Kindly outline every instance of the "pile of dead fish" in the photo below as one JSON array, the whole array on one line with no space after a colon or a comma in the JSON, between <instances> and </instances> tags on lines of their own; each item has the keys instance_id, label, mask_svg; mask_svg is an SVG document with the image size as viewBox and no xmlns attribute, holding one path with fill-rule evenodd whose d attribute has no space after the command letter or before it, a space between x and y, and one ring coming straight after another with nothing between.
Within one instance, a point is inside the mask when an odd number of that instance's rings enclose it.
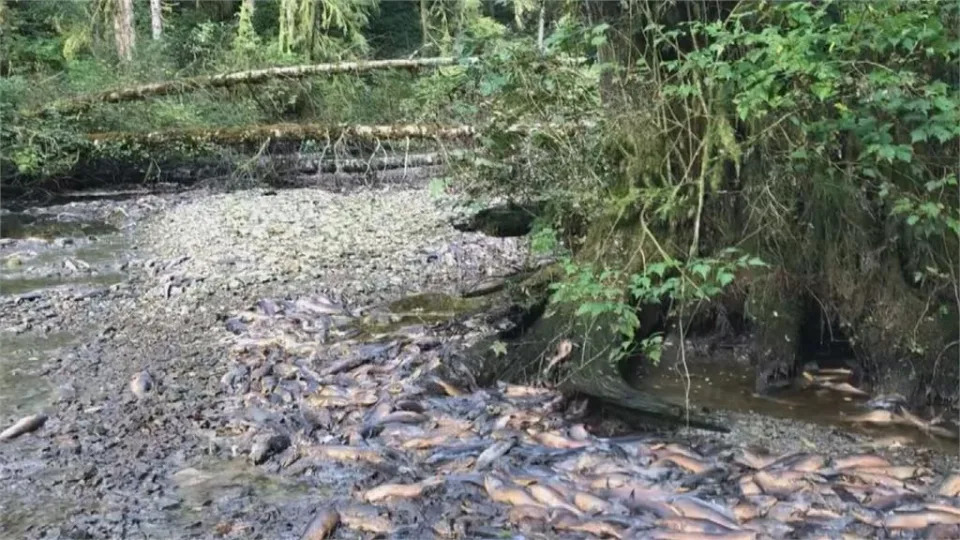
<instances>
[{"instance_id":1,"label":"pile of dead fish","mask_svg":"<svg viewBox=\"0 0 960 540\"><path fill-rule=\"evenodd\" d=\"M353 341L355 315L330 299L315 297L291 301L261 301L255 309L228 320L234 363L220 383L243 404L242 420L222 430L235 434L237 452L268 470L326 487L333 496L322 504L311 523L304 523L303 538L375 536L465 538L500 537L510 534L533 538L736 538L920 536L930 538L960 538L960 475L938 475L921 467L895 465L876 455L858 455L830 458L812 453L775 456L708 443L685 445L641 437L600 438L567 414L567 400L551 389L505 384L481 390L458 365L456 352L464 343L450 328L403 328Z\"/></svg>"}]
</instances>

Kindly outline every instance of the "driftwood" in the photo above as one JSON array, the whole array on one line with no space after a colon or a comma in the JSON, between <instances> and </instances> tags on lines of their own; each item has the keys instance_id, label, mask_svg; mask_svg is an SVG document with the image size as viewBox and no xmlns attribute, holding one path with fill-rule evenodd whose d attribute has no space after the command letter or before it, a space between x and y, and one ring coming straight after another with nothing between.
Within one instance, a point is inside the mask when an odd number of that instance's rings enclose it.
<instances>
[{"instance_id":1,"label":"driftwood","mask_svg":"<svg viewBox=\"0 0 960 540\"><path fill-rule=\"evenodd\" d=\"M74 97L54 102L33 114L42 114L54 111L62 113L73 113L80 112L98 104L126 102L140 100L150 97L161 96L210 88L227 87L240 84L255 84L278 78L293 79L311 76L352 73L356 74L378 70L401 69L413 71L473 62L473 58L463 59L448 57L435 57L416 59L396 59L302 65L241 71L144 84Z\"/></svg>"}]
</instances>

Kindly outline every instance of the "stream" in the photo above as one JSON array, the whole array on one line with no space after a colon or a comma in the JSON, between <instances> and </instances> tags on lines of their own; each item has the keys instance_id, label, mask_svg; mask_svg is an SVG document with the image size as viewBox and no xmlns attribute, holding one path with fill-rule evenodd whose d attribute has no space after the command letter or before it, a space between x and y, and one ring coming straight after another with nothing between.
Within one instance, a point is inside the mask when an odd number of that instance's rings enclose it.
<instances>
[{"instance_id":1,"label":"stream","mask_svg":"<svg viewBox=\"0 0 960 540\"><path fill-rule=\"evenodd\" d=\"M553 390L518 381L478 389L458 359L469 345L510 323L492 315L498 296L480 300L459 297L472 285L522 270L531 262L523 241L455 230L451 224L457 201L434 200L423 188L332 193L311 189L275 191L75 194L52 205L0 212L0 428L37 413L48 416L41 428L0 445L0 538L276 538L683 537L775 538L819 535L960 537L960 479L957 441L902 422L855 421L871 411L866 397L806 383L763 397L752 392L752 370L737 362L691 364L689 394L677 363L666 361L645 376L641 385L675 402L690 401L715 412L732 427L729 434L684 430L599 437L594 420Z\"/></svg>"}]
</instances>

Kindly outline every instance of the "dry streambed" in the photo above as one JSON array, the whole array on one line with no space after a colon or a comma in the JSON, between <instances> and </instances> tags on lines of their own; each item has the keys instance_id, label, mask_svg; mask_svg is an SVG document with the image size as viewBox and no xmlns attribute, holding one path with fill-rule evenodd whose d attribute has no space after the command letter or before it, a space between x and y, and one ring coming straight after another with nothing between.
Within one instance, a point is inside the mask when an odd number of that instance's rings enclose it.
<instances>
[{"instance_id":1,"label":"dry streambed","mask_svg":"<svg viewBox=\"0 0 960 540\"><path fill-rule=\"evenodd\" d=\"M38 377L51 387L46 401L4 409L0 453L0 536L125 538L476 537L661 537L910 536L958 537L958 477L945 468L899 456L885 457L843 452L789 423L768 418L734 423L740 438L703 433L613 438L596 436L593 417L578 417L579 407L550 389L511 385L478 389L460 356L467 346L510 320L455 297L457 291L528 264L522 243L455 231L449 224L451 213L421 189L333 194L317 190L178 195L96 204L96 215L114 216L128 248L115 263L122 282L83 291L75 289L24 293L0 302L6 348L16 339L46 344L59 329L74 332L71 344L37 355L37 378L13 377L3 389L29 388ZM17 279L31 268L30 240L1 245ZM395 302L384 303L426 289L448 293ZM746 446L748 442L778 448L776 456ZM796 449L798 439L817 441L816 448Z\"/></svg>"}]
</instances>

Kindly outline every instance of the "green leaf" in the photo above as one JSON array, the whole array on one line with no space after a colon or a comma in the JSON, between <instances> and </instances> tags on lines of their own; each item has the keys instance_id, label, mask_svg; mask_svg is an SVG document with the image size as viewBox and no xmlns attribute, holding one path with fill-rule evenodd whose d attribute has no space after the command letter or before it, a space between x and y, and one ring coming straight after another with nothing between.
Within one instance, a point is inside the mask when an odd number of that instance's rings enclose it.
<instances>
[{"instance_id":1,"label":"green leaf","mask_svg":"<svg viewBox=\"0 0 960 540\"><path fill-rule=\"evenodd\" d=\"M697 263L692 265L690 270L694 273L700 275L705 280L711 269L711 267L707 264L701 263Z\"/></svg>"},{"instance_id":2,"label":"green leaf","mask_svg":"<svg viewBox=\"0 0 960 540\"><path fill-rule=\"evenodd\" d=\"M507 347L505 343L499 340L497 340L490 346L490 350L494 353L496 357L500 357L506 355L507 351Z\"/></svg>"},{"instance_id":3,"label":"green leaf","mask_svg":"<svg viewBox=\"0 0 960 540\"><path fill-rule=\"evenodd\" d=\"M719 283L721 287L725 287L734 280L735 276L734 274L727 271L721 269L718 273L717 278Z\"/></svg>"},{"instance_id":4,"label":"green leaf","mask_svg":"<svg viewBox=\"0 0 960 540\"><path fill-rule=\"evenodd\" d=\"M647 270L646 268L647 273L651 273L655 274L660 277L664 277L663 276L667 268L666 264L662 262L659 262L648 265Z\"/></svg>"}]
</instances>

